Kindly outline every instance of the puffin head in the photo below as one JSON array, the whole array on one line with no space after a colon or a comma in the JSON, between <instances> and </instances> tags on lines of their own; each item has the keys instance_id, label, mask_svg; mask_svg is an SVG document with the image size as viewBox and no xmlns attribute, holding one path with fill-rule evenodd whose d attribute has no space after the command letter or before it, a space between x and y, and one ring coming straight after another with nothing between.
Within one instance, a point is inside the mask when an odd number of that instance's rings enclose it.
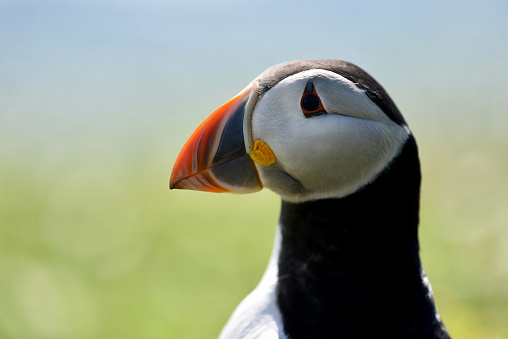
<instances>
[{"instance_id":1,"label":"puffin head","mask_svg":"<svg viewBox=\"0 0 508 339\"><path fill-rule=\"evenodd\" d=\"M327 198L341 198L357 191L374 180L396 157L412 133L391 99L381 86L365 72L353 64L337 60L310 60L280 64L265 71L236 96L218 109L198 127L184 146L177 159L170 179L170 188L187 189L215 192L249 193L267 187L281 196L284 201L297 202Z\"/></svg>"}]
</instances>

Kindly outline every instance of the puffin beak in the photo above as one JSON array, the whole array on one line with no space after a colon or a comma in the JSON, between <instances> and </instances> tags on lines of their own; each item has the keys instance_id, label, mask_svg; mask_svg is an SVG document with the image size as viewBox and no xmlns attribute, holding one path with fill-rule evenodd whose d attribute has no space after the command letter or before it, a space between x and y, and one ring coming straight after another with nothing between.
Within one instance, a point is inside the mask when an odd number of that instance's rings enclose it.
<instances>
[{"instance_id":1,"label":"puffin beak","mask_svg":"<svg viewBox=\"0 0 508 339\"><path fill-rule=\"evenodd\" d=\"M202 123L197 128L186 143L177 158L170 178L170 189L186 189L220 193L224 192L241 193L251 193L261 189L262 185L252 159L246 151L244 139L244 116L253 86L249 85L243 91L216 110ZM250 103L248 107L254 107Z\"/></svg>"}]
</instances>

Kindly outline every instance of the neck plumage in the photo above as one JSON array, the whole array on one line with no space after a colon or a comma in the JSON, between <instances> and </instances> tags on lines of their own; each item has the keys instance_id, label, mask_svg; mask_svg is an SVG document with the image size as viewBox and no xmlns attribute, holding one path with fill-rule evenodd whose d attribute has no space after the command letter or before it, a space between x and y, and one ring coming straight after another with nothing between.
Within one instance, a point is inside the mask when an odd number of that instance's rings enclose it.
<instances>
[{"instance_id":1,"label":"neck plumage","mask_svg":"<svg viewBox=\"0 0 508 339\"><path fill-rule=\"evenodd\" d=\"M420 262L418 236L420 181L420 168L415 140L411 135L401 152L388 168L373 182L357 192L344 198L319 200L300 203L282 202L280 229L282 237L278 265L277 301L284 324L284 329L290 338L393 338L449 338L435 308L431 290Z\"/></svg>"}]
</instances>

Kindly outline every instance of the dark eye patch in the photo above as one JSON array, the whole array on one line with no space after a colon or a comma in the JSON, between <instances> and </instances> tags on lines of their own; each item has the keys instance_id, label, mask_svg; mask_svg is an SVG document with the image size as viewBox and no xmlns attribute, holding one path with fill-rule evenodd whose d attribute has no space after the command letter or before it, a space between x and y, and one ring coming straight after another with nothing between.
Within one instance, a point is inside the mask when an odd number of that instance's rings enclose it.
<instances>
[{"instance_id":1,"label":"dark eye patch","mask_svg":"<svg viewBox=\"0 0 508 339\"><path fill-rule=\"evenodd\" d=\"M323 115L328 113L326 111L324 108L320 98L315 89L312 81L309 81L306 85L304 92L301 99L301 105L302 111L307 118Z\"/></svg>"}]
</instances>

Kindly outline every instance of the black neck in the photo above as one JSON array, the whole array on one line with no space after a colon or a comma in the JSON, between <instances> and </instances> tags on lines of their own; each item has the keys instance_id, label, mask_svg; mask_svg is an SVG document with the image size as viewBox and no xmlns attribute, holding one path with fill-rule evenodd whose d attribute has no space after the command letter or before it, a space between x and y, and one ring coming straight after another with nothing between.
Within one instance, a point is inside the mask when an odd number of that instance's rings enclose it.
<instances>
[{"instance_id":1,"label":"black neck","mask_svg":"<svg viewBox=\"0 0 508 339\"><path fill-rule=\"evenodd\" d=\"M280 222L282 241L279 262L279 280L277 288L277 300L284 323L285 332L292 338L448 338L446 331L438 319L431 293L423 278L423 270L420 262L417 230L419 221L420 169L416 144L411 136L397 158L376 180L359 191L344 198L319 200L302 203L291 203L283 201Z\"/></svg>"}]
</instances>

